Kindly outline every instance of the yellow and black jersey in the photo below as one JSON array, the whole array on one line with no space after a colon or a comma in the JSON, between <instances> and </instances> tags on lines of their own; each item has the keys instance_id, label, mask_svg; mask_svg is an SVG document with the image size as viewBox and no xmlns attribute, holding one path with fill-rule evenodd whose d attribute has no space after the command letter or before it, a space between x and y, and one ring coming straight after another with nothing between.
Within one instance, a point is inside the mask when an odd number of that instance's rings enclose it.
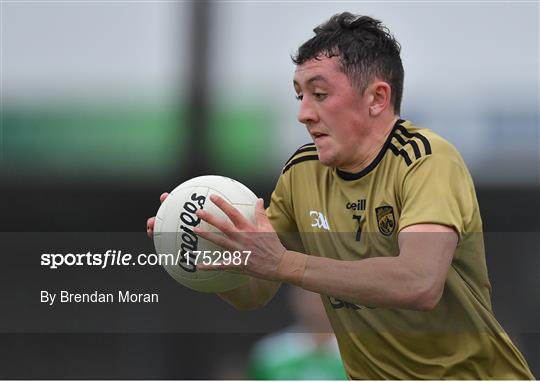
<instances>
[{"instance_id":1,"label":"yellow and black jersey","mask_svg":"<svg viewBox=\"0 0 540 382\"><path fill-rule=\"evenodd\" d=\"M472 179L460 155L452 145L428 129L416 127L410 121L398 120L378 155L367 168L358 173L348 173L322 165L319 161L315 145L307 144L298 149L286 163L276 186L267 212L274 228L292 249L301 250L310 255L345 260L358 260L373 257L399 256L398 233L405 227L417 224L430 223L452 227L459 235L459 242L447 278L442 298L433 311L422 312L361 306L329 296L321 296L339 343L345 367L350 377L356 379L529 379L533 378L523 357L495 319L490 300L491 289L486 268L481 220ZM287 241L296 235L298 240Z\"/></svg>"}]
</instances>

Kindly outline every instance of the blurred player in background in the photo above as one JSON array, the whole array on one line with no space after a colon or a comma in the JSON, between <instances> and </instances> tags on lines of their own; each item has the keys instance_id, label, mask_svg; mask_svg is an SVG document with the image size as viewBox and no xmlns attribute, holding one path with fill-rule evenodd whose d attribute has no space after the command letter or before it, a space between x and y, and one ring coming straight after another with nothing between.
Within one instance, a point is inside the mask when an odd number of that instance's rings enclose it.
<instances>
[{"instance_id":1,"label":"blurred player in background","mask_svg":"<svg viewBox=\"0 0 540 382\"><path fill-rule=\"evenodd\" d=\"M248 377L252 379L275 380L313 380L317 379L332 380L341 380L346 379L335 336L326 316L324 308L317 294L295 287L289 287L287 291L288 304L295 318L294 323L282 331L266 336L256 343L251 353Z\"/></svg>"},{"instance_id":2,"label":"blurred player in background","mask_svg":"<svg viewBox=\"0 0 540 382\"><path fill-rule=\"evenodd\" d=\"M253 224L218 196L210 199L226 213L230 220L226 222L199 209L197 215L223 232L225 236L197 230L200 235L230 250L251 250L249 261L238 266L200 266L201 270L234 269L251 276L249 284L219 295L238 309L254 309L265 305L274 295L283 281L320 294L337 339L347 375L354 379L534 379L525 360L495 318L491 305L491 289L486 269L481 220L472 179L460 155L453 146L431 131L399 118L404 76L399 44L381 22L370 17L341 13L316 28L315 36L302 45L293 59L296 67L293 84L299 101L299 121L305 125L313 141L297 150L286 163L276 185L268 210L264 211L262 199L257 204L257 223ZM147 231L152 234L153 222L150 218Z\"/></svg>"}]
</instances>

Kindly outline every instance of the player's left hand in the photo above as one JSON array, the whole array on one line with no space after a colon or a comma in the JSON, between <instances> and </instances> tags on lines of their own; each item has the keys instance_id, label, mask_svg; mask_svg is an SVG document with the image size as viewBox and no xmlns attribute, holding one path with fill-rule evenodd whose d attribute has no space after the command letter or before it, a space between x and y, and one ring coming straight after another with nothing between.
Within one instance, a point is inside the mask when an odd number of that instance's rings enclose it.
<instances>
[{"instance_id":1,"label":"player's left hand","mask_svg":"<svg viewBox=\"0 0 540 382\"><path fill-rule=\"evenodd\" d=\"M206 265L199 262L196 269L203 270L233 270L237 272L269 280L277 280L277 271L281 258L286 250L280 241L269 221L264 208L264 200L259 198L256 203L256 222L252 223L233 206L217 195L211 195L210 200L225 213L230 220L221 219L200 208L196 213L198 217L216 228L223 233L208 232L196 226L194 230L198 235L220 246L225 250L242 252L242 260L239 265L230 264L226 265ZM246 261L246 255L245 251L252 251Z\"/></svg>"}]
</instances>

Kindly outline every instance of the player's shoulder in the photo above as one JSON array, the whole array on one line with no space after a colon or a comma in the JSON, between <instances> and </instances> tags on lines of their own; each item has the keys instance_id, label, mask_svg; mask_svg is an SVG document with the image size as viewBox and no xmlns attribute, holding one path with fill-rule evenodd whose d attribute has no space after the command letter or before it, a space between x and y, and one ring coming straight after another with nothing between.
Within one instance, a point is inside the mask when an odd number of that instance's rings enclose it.
<instances>
[{"instance_id":1,"label":"player's shoulder","mask_svg":"<svg viewBox=\"0 0 540 382\"><path fill-rule=\"evenodd\" d=\"M407 167L416 162L431 156L441 157L445 157L450 160L455 158L460 160L460 155L456 148L448 141L433 131L427 128L418 126L407 120L399 120L396 124L392 132L392 136L389 142L389 148L395 156L403 160Z\"/></svg>"},{"instance_id":2,"label":"player's shoulder","mask_svg":"<svg viewBox=\"0 0 540 382\"><path fill-rule=\"evenodd\" d=\"M316 147L314 143L308 143L299 147L290 157L285 163L284 168L283 166L282 174L287 173L293 167L305 162L309 162L318 163L319 159Z\"/></svg>"}]
</instances>

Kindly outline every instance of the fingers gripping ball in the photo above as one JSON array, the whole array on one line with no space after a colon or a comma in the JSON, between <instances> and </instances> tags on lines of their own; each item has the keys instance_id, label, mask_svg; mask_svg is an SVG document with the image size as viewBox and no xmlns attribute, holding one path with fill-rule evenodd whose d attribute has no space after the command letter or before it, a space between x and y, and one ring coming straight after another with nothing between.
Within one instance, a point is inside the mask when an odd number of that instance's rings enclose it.
<instances>
[{"instance_id":1,"label":"fingers gripping ball","mask_svg":"<svg viewBox=\"0 0 540 382\"><path fill-rule=\"evenodd\" d=\"M225 271L201 271L196 269L196 262L215 263L229 258L232 253L203 238L197 236L192 229L199 226L206 231L216 231L216 229L198 218L195 213L198 209L202 209L222 219L227 219L226 215L210 201L210 195L217 194L231 204L250 220L255 223L255 206L257 199L256 195L248 188L241 183L226 177L209 175L193 178L183 183L174 189L163 203L157 212L154 229L154 243L157 254L172 254L173 261L164 265L165 270L179 283L194 290L202 292L222 292L233 289L247 282L246 276Z\"/></svg>"}]
</instances>

